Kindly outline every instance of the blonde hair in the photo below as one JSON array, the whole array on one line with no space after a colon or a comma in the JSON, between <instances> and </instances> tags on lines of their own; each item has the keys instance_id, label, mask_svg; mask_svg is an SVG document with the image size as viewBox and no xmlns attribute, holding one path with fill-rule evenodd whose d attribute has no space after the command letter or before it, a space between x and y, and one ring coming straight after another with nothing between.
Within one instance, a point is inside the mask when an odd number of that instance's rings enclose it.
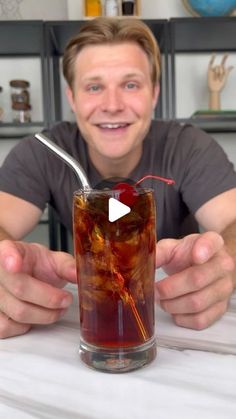
<instances>
[{"instance_id":1,"label":"blonde hair","mask_svg":"<svg viewBox=\"0 0 236 419\"><path fill-rule=\"evenodd\" d=\"M140 20L131 18L122 19L118 18L98 17L87 22L82 26L78 34L70 40L65 49L63 59L63 74L69 86L73 91L75 61L80 51L85 47L90 45L113 44L118 44L128 42L133 42L139 45L146 54L150 63L151 71L151 78L154 86L157 84L160 78L161 68L161 56L159 47L155 38L152 32L146 24Z\"/></svg>"}]
</instances>

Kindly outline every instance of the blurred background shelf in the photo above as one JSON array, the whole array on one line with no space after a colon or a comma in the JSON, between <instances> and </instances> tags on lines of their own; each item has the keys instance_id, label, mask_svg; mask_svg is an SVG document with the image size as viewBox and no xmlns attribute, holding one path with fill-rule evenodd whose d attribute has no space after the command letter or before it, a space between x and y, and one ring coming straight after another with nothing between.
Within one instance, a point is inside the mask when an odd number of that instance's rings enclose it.
<instances>
[{"instance_id":1,"label":"blurred background shelf","mask_svg":"<svg viewBox=\"0 0 236 419\"><path fill-rule=\"evenodd\" d=\"M210 58L211 54L236 53L236 17L207 17L197 18L172 18L169 22L170 48L170 74L169 81L170 101L169 118L179 118L179 102L185 100L184 96L179 97L182 92L181 87L177 83L177 69L176 62L179 57L185 62L184 58L190 56L192 60L195 57L202 61L204 55ZM209 129L214 130L226 128L225 122L215 120L215 124L208 121L202 125ZM230 123L230 130L233 130L233 124ZM179 65L180 71L183 71L183 66ZM177 98L177 91L180 92ZM234 107L236 107L236 102Z\"/></svg>"},{"instance_id":2,"label":"blurred background shelf","mask_svg":"<svg viewBox=\"0 0 236 419\"><path fill-rule=\"evenodd\" d=\"M1 68L5 70L7 60L10 74L3 70L1 75L5 77L5 87L2 78L0 84L3 88L0 98L0 106L4 108L2 101L3 96L6 92L7 79L14 69L18 72L19 78L32 77L35 83L31 90L34 103L31 109L36 112L32 117L32 123L16 124L9 122L10 118L4 111L3 120L0 124L0 163L6 153L6 142L11 147L26 136L31 135L45 128L49 128L61 120L74 120L74 116L69 107L64 94L65 82L62 75L61 66L62 56L68 40L77 33L83 24L85 20L47 21L32 21L0 21L0 54ZM236 54L236 17L210 18L189 18L153 19L143 20L151 29L160 46L162 62L161 91L158 105L152 117L168 120L173 119L182 124L189 123L213 134L216 139L222 134L228 135L222 140L230 158L233 150L236 128L236 119L213 118L189 118L197 109L189 109L189 97L195 97L194 92L198 93L196 85L195 71L190 72L185 68L186 58L193 62L189 68L195 70L204 58L208 60L212 53L225 53ZM66 250L71 247L71 238L58 220L53 208L49 208L40 225L48 231L48 244L51 249L59 249ZM206 103L197 103L198 109L203 108ZM236 109L236 97L234 89L234 105ZM138 4L138 14L140 14L140 1ZM190 79L187 87L186 75ZM34 62L33 70L28 68ZM198 83L203 83L201 79Z\"/></svg>"},{"instance_id":3,"label":"blurred background shelf","mask_svg":"<svg viewBox=\"0 0 236 419\"><path fill-rule=\"evenodd\" d=\"M16 123L4 122L0 122L0 139L4 138L5 140L6 138L11 139L24 138L25 136L32 135L39 131L43 131L42 130L44 126L44 122L42 121L34 121L36 122L24 123Z\"/></svg>"},{"instance_id":4,"label":"blurred background shelf","mask_svg":"<svg viewBox=\"0 0 236 419\"><path fill-rule=\"evenodd\" d=\"M215 120L204 118L179 118L175 120L182 124L190 124L198 127L209 133L227 133L236 132L236 119L235 121L231 121L220 119Z\"/></svg>"}]
</instances>

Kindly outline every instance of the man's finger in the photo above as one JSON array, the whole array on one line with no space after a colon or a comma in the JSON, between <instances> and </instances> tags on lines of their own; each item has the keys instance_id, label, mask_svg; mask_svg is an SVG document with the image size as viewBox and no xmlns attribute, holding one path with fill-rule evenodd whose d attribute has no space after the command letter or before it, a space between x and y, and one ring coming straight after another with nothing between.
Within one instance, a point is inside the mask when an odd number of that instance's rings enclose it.
<instances>
[{"instance_id":1,"label":"man's finger","mask_svg":"<svg viewBox=\"0 0 236 419\"><path fill-rule=\"evenodd\" d=\"M208 262L204 264L200 265L191 266L177 273L165 278L161 280L155 284L161 300L169 299L173 299L199 290L209 285L218 279L222 276L226 274L226 271L221 269L221 257L215 257L213 262Z\"/></svg>"},{"instance_id":2,"label":"man's finger","mask_svg":"<svg viewBox=\"0 0 236 419\"><path fill-rule=\"evenodd\" d=\"M20 272L24 272L41 280L57 286L64 286L66 281L76 283L76 269L75 260L72 255L64 252L54 252L39 244L33 243L14 242L9 240L0 241L0 266L9 272L13 273Z\"/></svg>"},{"instance_id":3,"label":"man's finger","mask_svg":"<svg viewBox=\"0 0 236 419\"><path fill-rule=\"evenodd\" d=\"M0 339L8 338L11 337L25 334L26 333L30 330L31 326L32 325L26 324L18 323L13 320L4 314L0 312Z\"/></svg>"},{"instance_id":4,"label":"man's finger","mask_svg":"<svg viewBox=\"0 0 236 419\"><path fill-rule=\"evenodd\" d=\"M209 259L223 247L224 243L222 236L215 232L208 232L198 235L198 236L193 244L191 253L192 257L192 263L195 264L202 264L209 260Z\"/></svg>"},{"instance_id":5,"label":"man's finger","mask_svg":"<svg viewBox=\"0 0 236 419\"><path fill-rule=\"evenodd\" d=\"M64 279L69 282L76 283L77 281L76 268L76 264L75 259L72 255L62 252L51 252L51 256L54 262L54 265L57 276Z\"/></svg>"},{"instance_id":6,"label":"man's finger","mask_svg":"<svg viewBox=\"0 0 236 419\"><path fill-rule=\"evenodd\" d=\"M43 246L35 243L31 244L30 253L31 251L30 259L34 260L34 264L32 267L31 274L35 277L50 284L58 286L64 286L66 281L76 283L76 266L74 257L68 253L55 251L51 251ZM25 271L28 271L29 262L26 257L27 262L25 266Z\"/></svg>"},{"instance_id":7,"label":"man's finger","mask_svg":"<svg viewBox=\"0 0 236 419\"><path fill-rule=\"evenodd\" d=\"M156 247L156 266L157 268L162 267L170 262L174 249L179 245L180 241L176 239L164 239L157 242Z\"/></svg>"},{"instance_id":8,"label":"man's finger","mask_svg":"<svg viewBox=\"0 0 236 419\"><path fill-rule=\"evenodd\" d=\"M7 273L1 277L1 285L5 288L0 290L0 301L5 300L4 290L16 298L16 299L47 308L58 309L67 307L71 304L73 299L72 294L67 291L63 289L59 289L49 284L36 279L26 274L21 273L15 274Z\"/></svg>"},{"instance_id":9,"label":"man's finger","mask_svg":"<svg viewBox=\"0 0 236 419\"><path fill-rule=\"evenodd\" d=\"M1 241L0 242L0 265L1 267L9 272L19 272L22 268L22 263L25 253L25 249L23 244L8 240L3 240Z\"/></svg>"},{"instance_id":10,"label":"man's finger","mask_svg":"<svg viewBox=\"0 0 236 419\"><path fill-rule=\"evenodd\" d=\"M156 267L163 267L168 274L179 272L195 264L202 264L212 257L224 244L222 237L218 233L212 232L208 232L203 234L191 234L179 240L167 239L160 240L157 244L156 249Z\"/></svg>"},{"instance_id":11,"label":"man's finger","mask_svg":"<svg viewBox=\"0 0 236 419\"><path fill-rule=\"evenodd\" d=\"M14 296L9 293L6 293L5 298L1 300L0 305L1 309L1 313L10 318L16 322L26 324L51 324L57 321L64 312L65 310L64 308L60 309L54 309L46 308L42 306L32 304L18 299Z\"/></svg>"},{"instance_id":12,"label":"man's finger","mask_svg":"<svg viewBox=\"0 0 236 419\"><path fill-rule=\"evenodd\" d=\"M217 320L226 312L227 308L227 303L225 300L224 302L220 302L204 311L200 313L190 314L177 314L172 316L175 323L179 326L183 327L197 330L201 330L204 329L212 324Z\"/></svg>"},{"instance_id":13,"label":"man's finger","mask_svg":"<svg viewBox=\"0 0 236 419\"><path fill-rule=\"evenodd\" d=\"M201 312L220 301L228 300L233 290L233 285L230 276L226 276L214 282L203 288L196 291L181 295L176 298L165 300L160 300L160 304L163 309L168 312L172 314L179 314L196 313ZM161 293L159 291L159 296Z\"/></svg>"}]
</instances>

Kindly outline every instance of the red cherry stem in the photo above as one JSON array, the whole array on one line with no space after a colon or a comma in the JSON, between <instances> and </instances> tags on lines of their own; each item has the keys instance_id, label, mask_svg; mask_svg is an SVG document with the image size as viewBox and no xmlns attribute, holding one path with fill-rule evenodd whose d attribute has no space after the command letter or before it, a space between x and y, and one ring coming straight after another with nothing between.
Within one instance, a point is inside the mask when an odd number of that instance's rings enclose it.
<instances>
[{"instance_id":1,"label":"red cherry stem","mask_svg":"<svg viewBox=\"0 0 236 419\"><path fill-rule=\"evenodd\" d=\"M149 178L156 179L164 182L168 184L168 185L172 185L175 184L175 181L171 179L153 175L147 175L141 178L141 179L134 183L134 186L136 186L142 182L143 181Z\"/></svg>"}]
</instances>

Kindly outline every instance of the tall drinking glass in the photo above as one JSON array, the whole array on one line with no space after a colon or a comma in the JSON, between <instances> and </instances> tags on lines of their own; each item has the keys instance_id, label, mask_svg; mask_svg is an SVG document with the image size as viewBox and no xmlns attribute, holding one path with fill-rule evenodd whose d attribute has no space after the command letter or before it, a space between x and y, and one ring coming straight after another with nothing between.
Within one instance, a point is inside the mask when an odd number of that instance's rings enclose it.
<instances>
[{"instance_id":1,"label":"tall drinking glass","mask_svg":"<svg viewBox=\"0 0 236 419\"><path fill-rule=\"evenodd\" d=\"M151 189L137 188L132 195L129 204L130 212L114 221L109 221L110 201L111 197L119 206L124 190L80 190L75 192L73 202L74 245L77 268L80 316L80 358L89 366L98 370L110 372L124 372L139 368L152 361L156 355L156 345L154 327L154 284L155 268L156 228L154 195Z\"/></svg>"}]
</instances>

